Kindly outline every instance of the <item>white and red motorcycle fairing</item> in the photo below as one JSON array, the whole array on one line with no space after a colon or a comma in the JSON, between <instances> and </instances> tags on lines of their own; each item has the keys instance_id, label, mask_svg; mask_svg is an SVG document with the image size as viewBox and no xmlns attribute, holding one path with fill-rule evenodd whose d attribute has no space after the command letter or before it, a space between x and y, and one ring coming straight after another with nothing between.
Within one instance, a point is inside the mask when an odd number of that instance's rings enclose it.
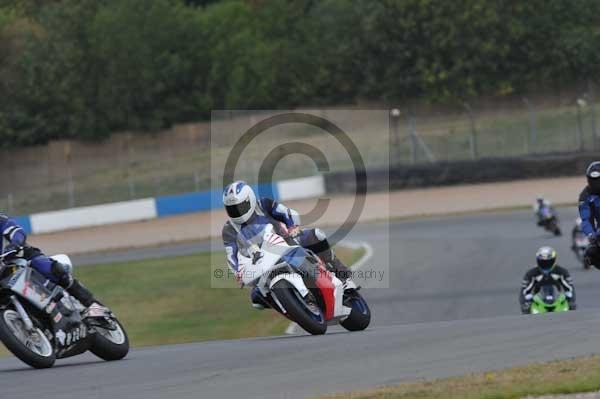
<instances>
[{"instance_id":1,"label":"white and red motorcycle fairing","mask_svg":"<svg viewBox=\"0 0 600 399\"><path fill-rule=\"evenodd\" d=\"M288 311L273 289L278 282L285 280L295 288L302 298L309 296L310 291L300 273L291 263L305 262L305 258L310 257L317 262L315 270L315 286L319 290L322 300L321 312L326 324L334 324L348 317L352 311L352 308L344 305L344 284L332 273L327 270L323 262L316 256L312 255L299 245L289 245L285 239L274 231L273 225L267 223L262 232L262 245L252 244L248 251L249 257L239 255L239 274L243 284L257 287L265 298L270 297L277 305L283 314L290 318ZM261 251L261 256L254 264L252 260L255 251Z\"/></svg>"}]
</instances>

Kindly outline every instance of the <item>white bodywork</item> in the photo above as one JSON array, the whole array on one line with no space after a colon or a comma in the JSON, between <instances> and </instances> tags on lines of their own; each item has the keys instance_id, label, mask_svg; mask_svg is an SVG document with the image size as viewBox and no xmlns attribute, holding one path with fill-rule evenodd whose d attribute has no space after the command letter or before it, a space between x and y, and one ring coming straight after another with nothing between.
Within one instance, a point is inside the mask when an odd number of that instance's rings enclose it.
<instances>
[{"instance_id":1,"label":"white bodywork","mask_svg":"<svg viewBox=\"0 0 600 399\"><path fill-rule=\"evenodd\" d=\"M259 250L263 255L254 265L249 257L240 257L239 270L241 279L244 284L258 287L262 295L266 296L272 291L272 287L279 281L286 280L295 287L303 298L310 292L300 275L290 270L290 266L284 262L279 262L282 256L295 247L300 247L287 244L283 238L273 231L273 225L267 225L263 233L263 239L261 247L255 246L249 250L250 255ZM337 320L347 317L351 312L351 308L343 305L343 300L344 288L343 284L335 275L331 274L331 280L334 286L334 297L335 301L333 317ZM284 268L291 271L279 274L271 279L270 275L272 271L280 268ZM281 305L275 295L270 295L284 311L286 310Z\"/></svg>"}]
</instances>

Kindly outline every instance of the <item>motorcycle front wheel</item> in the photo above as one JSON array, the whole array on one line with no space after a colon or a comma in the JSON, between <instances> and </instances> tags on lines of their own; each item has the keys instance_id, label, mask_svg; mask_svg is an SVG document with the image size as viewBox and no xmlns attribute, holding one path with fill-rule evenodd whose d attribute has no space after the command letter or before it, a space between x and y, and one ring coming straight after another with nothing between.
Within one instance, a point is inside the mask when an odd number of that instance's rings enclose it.
<instances>
[{"instance_id":1,"label":"motorcycle front wheel","mask_svg":"<svg viewBox=\"0 0 600 399\"><path fill-rule=\"evenodd\" d=\"M309 333L313 335L323 335L327 330L327 326L324 315L319 307L312 301L308 301L300 295L300 294L292 284L285 280L280 280L273 285L272 290L273 293L285 309L289 318Z\"/></svg>"},{"instance_id":2,"label":"motorcycle front wheel","mask_svg":"<svg viewBox=\"0 0 600 399\"><path fill-rule=\"evenodd\" d=\"M371 319L371 313L367 303L360 294L361 293L355 291L351 293L345 298L344 303L347 306L352 308L350 315L340 323L347 331L360 331L364 330L369 326Z\"/></svg>"},{"instance_id":3,"label":"motorcycle front wheel","mask_svg":"<svg viewBox=\"0 0 600 399\"><path fill-rule=\"evenodd\" d=\"M0 339L7 349L26 364L38 369L48 368L52 367L56 359L56 356L53 345L40 328L34 327L34 331L27 331L25 325L18 312L10 308L5 308L0 311Z\"/></svg>"},{"instance_id":4,"label":"motorcycle front wheel","mask_svg":"<svg viewBox=\"0 0 600 399\"><path fill-rule=\"evenodd\" d=\"M90 350L93 354L104 360L108 361L121 360L129 353L129 340L124 328L116 318L112 318L103 326L105 327L94 324L94 328L96 332L93 343Z\"/></svg>"}]
</instances>

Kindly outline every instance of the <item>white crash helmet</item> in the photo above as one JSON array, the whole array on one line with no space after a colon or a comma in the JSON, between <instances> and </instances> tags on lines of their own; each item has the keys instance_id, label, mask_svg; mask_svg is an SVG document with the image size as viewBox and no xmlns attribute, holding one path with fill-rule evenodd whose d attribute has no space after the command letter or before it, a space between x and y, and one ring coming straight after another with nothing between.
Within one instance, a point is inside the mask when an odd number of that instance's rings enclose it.
<instances>
[{"instance_id":1,"label":"white crash helmet","mask_svg":"<svg viewBox=\"0 0 600 399\"><path fill-rule=\"evenodd\" d=\"M248 221L255 212L257 203L256 195L251 187L243 181L236 181L225 188L223 195L223 202L226 211L231 221L237 224L242 224Z\"/></svg>"}]
</instances>

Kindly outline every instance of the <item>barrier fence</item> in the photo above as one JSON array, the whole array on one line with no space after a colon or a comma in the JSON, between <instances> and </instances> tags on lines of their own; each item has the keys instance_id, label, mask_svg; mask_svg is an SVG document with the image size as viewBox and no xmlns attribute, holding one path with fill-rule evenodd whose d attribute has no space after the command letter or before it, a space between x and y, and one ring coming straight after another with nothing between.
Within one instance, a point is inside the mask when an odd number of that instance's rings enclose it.
<instances>
[{"instance_id":1,"label":"barrier fence","mask_svg":"<svg viewBox=\"0 0 600 399\"><path fill-rule=\"evenodd\" d=\"M81 207L55 211L36 213L29 215L16 217L16 222L22 226L28 234L47 233L71 229L97 226L109 224L146 220L188 213L205 211L222 208L222 190L211 190L209 191L193 192L176 195L119 202L85 207ZM288 180L267 184L254 185L253 189L261 196L271 197L276 200L289 200L320 196L325 193L323 176L314 177Z\"/></svg>"}]
</instances>

